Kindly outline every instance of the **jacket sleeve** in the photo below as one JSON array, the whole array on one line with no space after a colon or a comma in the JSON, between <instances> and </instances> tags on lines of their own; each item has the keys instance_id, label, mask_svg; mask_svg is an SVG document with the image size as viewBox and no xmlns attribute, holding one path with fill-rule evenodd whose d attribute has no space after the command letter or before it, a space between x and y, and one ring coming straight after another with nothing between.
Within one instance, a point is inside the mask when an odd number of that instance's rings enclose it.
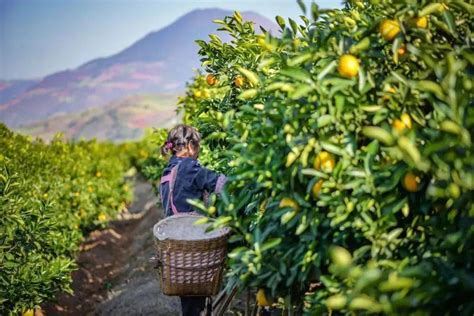
<instances>
[{"instance_id":1,"label":"jacket sleeve","mask_svg":"<svg viewBox=\"0 0 474 316\"><path fill-rule=\"evenodd\" d=\"M219 193L221 192L226 181L226 177L223 175L210 170L199 165L196 165L197 171L193 180L193 184L197 189L201 191L205 191Z\"/></svg>"}]
</instances>

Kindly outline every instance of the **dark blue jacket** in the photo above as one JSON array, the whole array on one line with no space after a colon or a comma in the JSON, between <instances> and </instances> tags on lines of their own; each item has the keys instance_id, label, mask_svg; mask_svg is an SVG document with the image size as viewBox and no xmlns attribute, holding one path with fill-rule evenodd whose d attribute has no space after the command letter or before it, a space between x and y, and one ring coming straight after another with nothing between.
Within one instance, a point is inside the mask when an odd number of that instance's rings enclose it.
<instances>
[{"instance_id":1,"label":"dark blue jacket","mask_svg":"<svg viewBox=\"0 0 474 316\"><path fill-rule=\"evenodd\" d=\"M173 197L173 201L176 207L179 212L191 212L196 211L185 201L188 199L203 199L203 195L206 190L209 193L220 191L225 181L225 177L204 167L201 166L197 160L189 157L180 157L172 156L167 166L164 170L162 176L168 175L171 171L171 169L179 163L178 169L174 186ZM165 212L165 216L171 216L172 214L171 205L168 205L169 184L168 182L163 184L161 189L163 205Z\"/></svg>"}]
</instances>

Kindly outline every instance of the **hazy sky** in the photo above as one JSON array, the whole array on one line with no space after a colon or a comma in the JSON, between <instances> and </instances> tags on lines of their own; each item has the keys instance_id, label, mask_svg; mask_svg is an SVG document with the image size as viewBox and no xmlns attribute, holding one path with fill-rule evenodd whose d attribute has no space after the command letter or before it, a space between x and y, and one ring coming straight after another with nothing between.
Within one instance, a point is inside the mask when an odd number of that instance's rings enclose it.
<instances>
[{"instance_id":1,"label":"hazy sky","mask_svg":"<svg viewBox=\"0 0 474 316\"><path fill-rule=\"evenodd\" d=\"M295 0L230 0L226 1L208 0L0 0L0 79L25 79L42 77L57 71L74 68L92 59L111 55L127 47L148 33L162 28L193 9L215 7L242 11L253 10L273 20L275 15L298 18L301 12ZM322 7L337 7L341 1L329 0L315 0Z\"/></svg>"}]
</instances>

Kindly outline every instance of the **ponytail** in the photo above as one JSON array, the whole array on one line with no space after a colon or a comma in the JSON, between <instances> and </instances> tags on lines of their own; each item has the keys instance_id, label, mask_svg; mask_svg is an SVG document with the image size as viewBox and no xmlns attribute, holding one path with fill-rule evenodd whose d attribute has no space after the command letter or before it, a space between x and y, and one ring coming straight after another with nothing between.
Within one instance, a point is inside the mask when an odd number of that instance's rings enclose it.
<instances>
[{"instance_id":1,"label":"ponytail","mask_svg":"<svg viewBox=\"0 0 474 316\"><path fill-rule=\"evenodd\" d=\"M201 139L199 132L193 127L188 125L181 124L176 126L169 131L168 136L164 144L162 145L161 150L162 155L175 154L180 152L184 149L186 149L188 145L190 145L197 150Z\"/></svg>"}]
</instances>

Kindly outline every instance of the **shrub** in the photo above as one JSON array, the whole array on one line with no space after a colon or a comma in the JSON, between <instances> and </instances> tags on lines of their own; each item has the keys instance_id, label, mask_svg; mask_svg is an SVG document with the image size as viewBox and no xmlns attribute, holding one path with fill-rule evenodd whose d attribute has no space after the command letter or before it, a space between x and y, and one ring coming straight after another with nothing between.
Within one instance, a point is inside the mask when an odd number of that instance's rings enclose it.
<instances>
[{"instance_id":1,"label":"shrub","mask_svg":"<svg viewBox=\"0 0 474 316\"><path fill-rule=\"evenodd\" d=\"M95 227L102 226L131 201L131 185L124 180L124 174L131 167L129 154L119 146L109 143L100 143L93 141L66 142L59 138L54 139L50 145L12 132L0 124L0 215L1 220L0 239L0 314L16 314L35 307L52 298L58 291L70 291L71 278L70 274L76 267L73 259L84 233Z\"/></svg>"},{"instance_id":2,"label":"shrub","mask_svg":"<svg viewBox=\"0 0 474 316\"><path fill-rule=\"evenodd\" d=\"M185 118L202 130L212 155L209 160L227 170L230 179L218 207L217 223L231 226L235 233L233 241L237 247L230 254L230 284L264 288L269 296L282 297L287 307L304 305L306 312L320 314L331 310L343 313L430 314L472 314L474 289L473 163L472 134L474 125L473 98L472 4L464 1L438 3L423 0L406 2L386 1L349 1L343 10L321 10L313 3L310 18L303 16L301 24L276 17L283 31L278 38L267 33L256 35L251 24L243 21L238 13L217 23L232 36L232 43L222 43L214 34L209 42L199 41L203 64L218 82L206 88L203 77L197 77L184 100ZM223 89L225 95L216 97L195 98L195 89ZM322 282L316 291L311 289L315 282Z\"/></svg>"}]
</instances>

